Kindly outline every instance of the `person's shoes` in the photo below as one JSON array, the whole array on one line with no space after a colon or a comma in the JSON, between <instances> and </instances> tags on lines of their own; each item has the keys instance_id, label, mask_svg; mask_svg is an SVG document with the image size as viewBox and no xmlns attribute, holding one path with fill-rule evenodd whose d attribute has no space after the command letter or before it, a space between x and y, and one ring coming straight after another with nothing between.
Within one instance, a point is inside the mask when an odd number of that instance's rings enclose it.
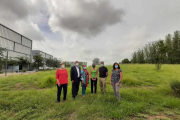
<instances>
[{"instance_id":1,"label":"person's shoes","mask_svg":"<svg viewBox=\"0 0 180 120\"><path fill-rule=\"evenodd\" d=\"M85 97L85 95L82 95L82 97Z\"/></svg>"},{"instance_id":2,"label":"person's shoes","mask_svg":"<svg viewBox=\"0 0 180 120\"><path fill-rule=\"evenodd\" d=\"M73 100L75 100L75 97L73 97Z\"/></svg>"},{"instance_id":3,"label":"person's shoes","mask_svg":"<svg viewBox=\"0 0 180 120\"><path fill-rule=\"evenodd\" d=\"M60 102L57 102L58 105L60 105Z\"/></svg>"},{"instance_id":4,"label":"person's shoes","mask_svg":"<svg viewBox=\"0 0 180 120\"><path fill-rule=\"evenodd\" d=\"M67 102L67 100L64 100L64 102Z\"/></svg>"}]
</instances>

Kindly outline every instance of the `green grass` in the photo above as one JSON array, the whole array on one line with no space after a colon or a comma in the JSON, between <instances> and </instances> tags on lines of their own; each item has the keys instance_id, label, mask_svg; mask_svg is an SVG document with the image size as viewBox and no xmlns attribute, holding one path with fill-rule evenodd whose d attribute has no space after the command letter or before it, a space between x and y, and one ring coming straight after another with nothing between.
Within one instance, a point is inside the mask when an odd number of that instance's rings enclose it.
<instances>
[{"instance_id":1,"label":"green grass","mask_svg":"<svg viewBox=\"0 0 180 120\"><path fill-rule=\"evenodd\" d=\"M0 78L0 120L9 119L9 120L30 119L38 119L42 120L47 119L59 120L60 119L64 120L73 119L82 120L91 119L98 120L119 119L146 119L152 116L157 116L161 115L165 117L165 119L174 119L180 117L180 99L178 95L172 90L170 85L172 80L180 80L180 65L163 65L160 71L156 70L155 65L143 64L145 65L134 64L136 65L131 64L127 65L120 65L123 72L123 79L122 84L120 89L121 97L121 101L117 102L113 95L113 92L108 75L107 82L107 93L103 95L100 92L99 82L97 93L91 96L90 89L90 83L87 89L85 98L81 98L81 87L77 98L74 102L71 96L71 82L69 81L67 97L67 102L63 102L59 105L57 105L56 100L56 95L57 89L55 83L55 70L49 71L39 72L32 74L26 75L12 76L4 78ZM112 66L107 66L109 71L109 76L112 69ZM69 73L71 71L68 69ZM62 94L61 97L62 100Z\"/></svg>"}]
</instances>

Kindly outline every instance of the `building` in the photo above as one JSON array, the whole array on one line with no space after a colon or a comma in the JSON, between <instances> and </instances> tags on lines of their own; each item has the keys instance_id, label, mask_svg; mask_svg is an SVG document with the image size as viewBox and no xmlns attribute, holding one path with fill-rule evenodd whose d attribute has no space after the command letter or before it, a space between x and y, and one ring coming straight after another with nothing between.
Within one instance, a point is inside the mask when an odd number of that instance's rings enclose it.
<instances>
[{"instance_id":1,"label":"building","mask_svg":"<svg viewBox=\"0 0 180 120\"><path fill-rule=\"evenodd\" d=\"M4 54L4 56L8 56L6 57L10 58L23 57L29 59L31 62L32 56L31 57L32 49L32 40L31 40L28 38L22 35L7 27L1 24L0 25L0 47L8 49L7 50ZM7 71L11 71L13 70L11 69L15 69L13 71L21 70L24 68L29 69L29 65L25 66L21 65L17 65L12 67L11 65L8 65Z\"/></svg>"},{"instance_id":2,"label":"building","mask_svg":"<svg viewBox=\"0 0 180 120\"><path fill-rule=\"evenodd\" d=\"M39 50L32 50L32 59L33 57L33 56L37 55L41 55L44 59L44 64L45 62L45 60L48 59L53 59L53 56L44 52L43 52ZM45 65L40 68L41 69L45 69L49 68ZM33 59L32 60L33 62Z\"/></svg>"}]
</instances>

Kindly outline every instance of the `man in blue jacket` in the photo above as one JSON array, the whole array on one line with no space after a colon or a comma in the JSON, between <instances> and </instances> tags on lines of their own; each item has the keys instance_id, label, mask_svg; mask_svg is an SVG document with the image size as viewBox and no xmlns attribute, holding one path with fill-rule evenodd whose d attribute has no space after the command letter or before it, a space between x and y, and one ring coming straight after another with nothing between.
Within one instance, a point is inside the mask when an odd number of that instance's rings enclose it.
<instances>
[{"instance_id":1,"label":"man in blue jacket","mask_svg":"<svg viewBox=\"0 0 180 120\"><path fill-rule=\"evenodd\" d=\"M77 95L79 90L79 86L81 79L80 81L81 73L81 68L79 66L79 62L77 61L75 61L75 66L71 67L71 74L72 88L72 96L74 100Z\"/></svg>"}]
</instances>

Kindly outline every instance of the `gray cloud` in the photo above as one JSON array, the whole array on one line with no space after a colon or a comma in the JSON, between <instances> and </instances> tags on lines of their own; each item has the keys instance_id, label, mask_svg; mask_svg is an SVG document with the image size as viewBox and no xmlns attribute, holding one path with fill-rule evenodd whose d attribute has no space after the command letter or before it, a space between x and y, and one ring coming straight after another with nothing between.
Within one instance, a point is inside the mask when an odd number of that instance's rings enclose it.
<instances>
[{"instance_id":1,"label":"gray cloud","mask_svg":"<svg viewBox=\"0 0 180 120\"><path fill-rule=\"evenodd\" d=\"M1 0L0 3L0 10L7 13L11 13L15 15L16 18L23 19L27 17L28 15L34 11L34 9L29 8L32 6L29 6L25 0L17 0L19 1L13 0Z\"/></svg>"},{"instance_id":2,"label":"gray cloud","mask_svg":"<svg viewBox=\"0 0 180 120\"><path fill-rule=\"evenodd\" d=\"M31 2L33 1L25 0L0 0L0 23L1 23L10 28L31 39L34 40L44 40L44 37L42 33L36 23L33 23L30 18L34 18L37 16L38 16L40 20L40 15L46 12L45 8L47 8L46 3L42 0L35 1L35 3Z\"/></svg>"},{"instance_id":3,"label":"gray cloud","mask_svg":"<svg viewBox=\"0 0 180 120\"><path fill-rule=\"evenodd\" d=\"M69 8L71 10L55 10L51 11L51 17L49 23L53 31L53 27L57 27L57 25L61 32L62 30L63 29L77 33L86 37L92 37L96 36L106 29L107 27L121 22L124 14L124 11L121 9L115 9L111 4L109 0L104 0L88 1L83 0L79 1L74 1L70 4L73 4L72 7L76 6L77 8L72 10ZM67 7L71 7L71 5L67 5L66 3ZM62 6L61 9L63 9Z\"/></svg>"}]
</instances>

